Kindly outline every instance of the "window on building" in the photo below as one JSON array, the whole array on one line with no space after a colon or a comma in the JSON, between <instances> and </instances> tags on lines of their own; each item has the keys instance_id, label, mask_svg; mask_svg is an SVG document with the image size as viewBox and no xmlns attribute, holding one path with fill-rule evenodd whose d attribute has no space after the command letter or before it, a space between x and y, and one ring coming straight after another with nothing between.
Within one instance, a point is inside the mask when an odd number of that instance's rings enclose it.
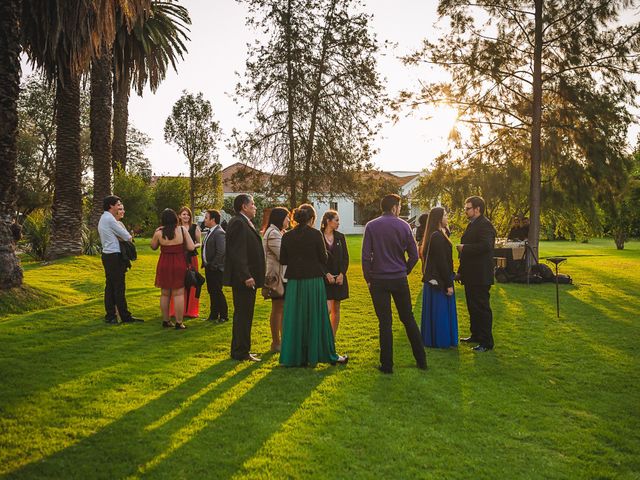
<instances>
[{"instance_id":1,"label":"window on building","mask_svg":"<svg viewBox=\"0 0 640 480\"><path fill-rule=\"evenodd\" d=\"M338 209L338 202L336 201L330 201L329 204L329 209L337 211Z\"/></svg>"}]
</instances>

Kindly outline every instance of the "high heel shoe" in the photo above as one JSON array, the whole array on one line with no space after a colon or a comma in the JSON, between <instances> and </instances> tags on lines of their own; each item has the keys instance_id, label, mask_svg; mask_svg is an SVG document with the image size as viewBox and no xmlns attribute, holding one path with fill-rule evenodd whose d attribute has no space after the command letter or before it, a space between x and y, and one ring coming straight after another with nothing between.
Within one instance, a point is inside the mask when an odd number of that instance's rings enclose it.
<instances>
[{"instance_id":1,"label":"high heel shoe","mask_svg":"<svg viewBox=\"0 0 640 480\"><path fill-rule=\"evenodd\" d=\"M165 328L169 328L174 327L174 323L170 321L163 321L162 323L162 327Z\"/></svg>"},{"instance_id":2,"label":"high heel shoe","mask_svg":"<svg viewBox=\"0 0 640 480\"><path fill-rule=\"evenodd\" d=\"M175 327L176 330L182 330L187 328L187 326L182 322L176 322Z\"/></svg>"},{"instance_id":3,"label":"high heel shoe","mask_svg":"<svg viewBox=\"0 0 640 480\"><path fill-rule=\"evenodd\" d=\"M345 356L339 355L337 360L334 362L331 363L334 365L338 364L342 365L346 365L347 364L349 359L348 355L343 355Z\"/></svg>"}]
</instances>

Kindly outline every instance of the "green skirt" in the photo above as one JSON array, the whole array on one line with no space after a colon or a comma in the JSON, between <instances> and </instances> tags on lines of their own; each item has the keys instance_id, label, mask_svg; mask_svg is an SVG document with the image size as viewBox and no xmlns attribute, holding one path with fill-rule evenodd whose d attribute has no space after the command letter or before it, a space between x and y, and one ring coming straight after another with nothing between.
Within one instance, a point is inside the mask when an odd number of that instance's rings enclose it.
<instances>
[{"instance_id":1,"label":"green skirt","mask_svg":"<svg viewBox=\"0 0 640 480\"><path fill-rule=\"evenodd\" d=\"M287 366L314 366L318 363L335 363L338 358L335 349L335 343L328 312L326 291L323 277L305 279L288 279L285 298L280 359L280 364Z\"/></svg>"}]
</instances>

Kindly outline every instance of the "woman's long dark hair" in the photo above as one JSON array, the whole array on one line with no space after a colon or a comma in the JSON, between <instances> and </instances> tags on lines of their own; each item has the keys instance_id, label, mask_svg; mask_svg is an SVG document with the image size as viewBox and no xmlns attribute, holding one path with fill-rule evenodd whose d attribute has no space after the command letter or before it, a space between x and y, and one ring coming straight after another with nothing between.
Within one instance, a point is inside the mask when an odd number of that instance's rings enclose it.
<instances>
[{"instance_id":1,"label":"woman's long dark hair","mask_svg":"<svg viewBox=\"0 0 640 480\"><path fill-rule=\"evenodd\" d=\"M424 213L419 216L418 221L418 225L416 229L416 241L421 244L423 239L424 233L426 229L427 220L429 216L429 214L428 213Z\"/></svg>"},{"instance_id":2,"label":"woman's long dark hair","mask_svg":"<svg viewBox=\"0 0 640 480\"><path fill-rule=\"evenodd\" d=\"M296 228L298 228L308 224L311 219L317 218L315 210L312 205L308 204L302 204L297 208L295 209L293 217L296 224Z\"/></svg>"},{"instance_id":3,"label":"woman's long dark hair","mask_svg":"<svg viewBox=\"0 0 640 480\"><path fill-rule=\"evenodd\" d=\"M175 211L167 207L162 213L161 217L162 233L162 237L171 240L175 237L175 230L178 224L178 217Z\"/></svg>"},{"instance_id":4,"label":"woman's long dark hair","mask_svg":"<svg viewBox=\"0 0 640 480\"><path fill-rule=\"evenodd\" d=\"M269 225L273 224L280 230L282 230L285 219L291 214L288 209L284 207L275 207L270 212L268 221Z\"/></svg>"},{"instance_id":5,"label":"woman's long dark hair","mask_svg":"<svg viewBox=\"0 0 640 480\"><path fill-rule=\"evenodd\" d=\"M433 232L438 231L439 229L445 213L445 209L442 207L433 207L429 213L425 231L421 246L421 257L426 261L426 255L428 251L429 242L430 242ZM448 236L443 232L444 237L450 242Z\"/></svg>"}]
</instances>

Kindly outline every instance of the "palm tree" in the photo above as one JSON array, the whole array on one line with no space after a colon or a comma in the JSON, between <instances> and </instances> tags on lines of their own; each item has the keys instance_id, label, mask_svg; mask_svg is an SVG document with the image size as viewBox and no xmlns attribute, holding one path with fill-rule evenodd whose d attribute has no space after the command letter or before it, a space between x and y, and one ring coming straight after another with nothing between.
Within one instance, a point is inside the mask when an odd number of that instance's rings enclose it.
<instances>
[{"instance_id":1,"label":"palm tree","mask_svg":"<svg viewBox=\"0 0 640 480\"><path fill-rule=\"evenodd\" d=\"M20 81L20 43L19 32L20 0L5 0L0 3L0 173L0 241L0 290L21 286L23 279L23 273L16 255L10 227L15 215L16 181L16 167L17 155L16 140L18 119L17 110L17 103Z\"/></svg>"},{"instance_id":2,"label":"palm tree","mask_svg":"<svg viewBox=\"0 0 640 480\"><path fill-rule=\"evenodd\" d=\"M118 29L113 51L114 55L114 102L112 160L114 171L118 168L125 169L127 160L127 149L126 140L128 121L128 105L131 86L135 89L140 96L147 84L154 93L167 74L169 63L175 71L178 57L183 58L187 50L184 42L189 40L187 34L191 21L187 9L169 1L151 0L151 15L147 18L141 18L130 31L122 25Z\"/></svg>"},{"instance_id":3,"label":"palm tree","mask_svg":"<svg viewBox=\"0 0 640 480\"><path fill-rule=\"evenodd\" d=\"M80 254L82 250L81 232L82 220L81 166L80 147L80 75L87 70L92 59L100 57L103 46L112 44L116 33L116 7L127 13L127 22L123 22L129 27L150 8L150 0L49 0L23 0L21 24L23 45L32 63L43 70L48 79L56 82L56 165L54 181L55 188L52 211L51 242L47 256L54 258L71 254Z\"/></svg>"},{"instance_id":4,"label":"palm tree","mask_svg":"<svg viewBox=\"0 0 640 480\"><path fill-rule=\"evenodd\" d=\"M90 115L91 151L93 162L93 204L89 223L92 228L96 228L103 211L102 200L111 193L111 132L112 110L112 54L110 46L105 46L104 50L99 58L93 60L91 68Z\"/></svg>"}]
</instances>

